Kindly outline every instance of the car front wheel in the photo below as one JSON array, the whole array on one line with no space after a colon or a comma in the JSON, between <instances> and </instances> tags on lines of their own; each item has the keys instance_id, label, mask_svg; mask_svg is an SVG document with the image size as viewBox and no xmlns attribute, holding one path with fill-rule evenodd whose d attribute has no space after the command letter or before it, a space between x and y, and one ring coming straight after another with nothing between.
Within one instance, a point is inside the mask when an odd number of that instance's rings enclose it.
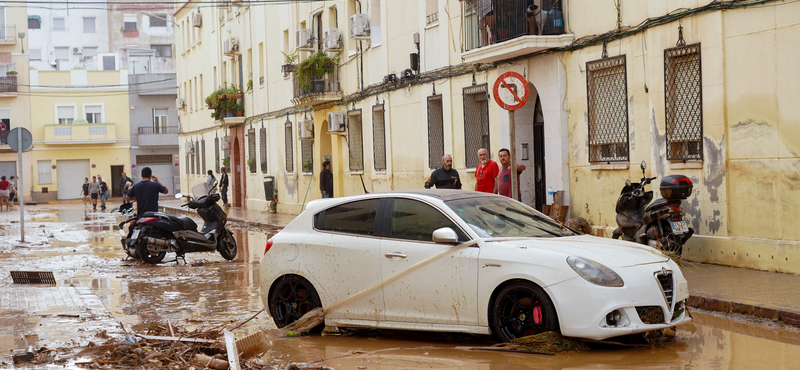
<instances>
[{"instance_id":1,"label":"car front wheel","mask_svg":"<svg viewBox=\"0 0 800 370\"><path fill-rule=\"evenodd\" d=\"M534 284L526 281L512 282L500 290L492 303L491 309L490 326L493 334L498 341L508 342L513 339L550 331L558 331L558 322L555 309L550 299L542 289Z\"/></svg>"},{"instance_id":2,"label":"car front wheel","mask_svg":"<svg viewBox=\"0 0 800 370\"><path fill-rule=\"evenodd\" d=\"M305 314L315 308L322 307L318 294L312 284L302 277L295 275L288 275L275 282L275 283L269 294L268 301L270 314L278 328L284 327L298 320ZM319 328L314 328L320 330L325 327L323 323Z\"/></svg>"}]
</instances>

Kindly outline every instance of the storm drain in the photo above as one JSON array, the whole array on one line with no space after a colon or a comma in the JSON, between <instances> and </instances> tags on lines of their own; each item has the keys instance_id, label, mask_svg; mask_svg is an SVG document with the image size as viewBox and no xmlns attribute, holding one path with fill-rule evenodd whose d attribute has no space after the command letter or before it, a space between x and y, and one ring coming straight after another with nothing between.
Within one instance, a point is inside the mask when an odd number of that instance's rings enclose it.
<instances>
[{"instance_id":1,"label":"storm drain","mask_svg":"<svg viewBox=\"0 0 800 370\"><path fill-rule=\"evenodd\" d=\"M10 271L14 284L27 284L50 285L55 286L56 282L53 273L49 271Z\"/></svg>"}]
</instances>

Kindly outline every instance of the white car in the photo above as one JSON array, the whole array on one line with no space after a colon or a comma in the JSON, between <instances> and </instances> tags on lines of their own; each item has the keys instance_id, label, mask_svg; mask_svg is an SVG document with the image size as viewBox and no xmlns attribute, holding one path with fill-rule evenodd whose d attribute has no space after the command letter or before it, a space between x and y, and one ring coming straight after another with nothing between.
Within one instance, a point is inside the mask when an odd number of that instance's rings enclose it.
<instances>
[{"instance_id":1,"label":"white car","mask_svg":"<svg viewBox=\"0 0 800 370\"><path fill-rule=\"evenodd\" d=\"M565 336L600 340L617 336L668 328L691 320L685 307L689 289L678 265L662 253L648 246L587 235L578 235L526 205L503 196L460 190L424 190L373 194L312 201L305 211L267 242L260 268L261 299L278 327L286 326L314 307L336 307L325 314L325 326L374 328L490 334L502 341L546 331L559 331ZM362 296L335 304L360 292ZM423 266L417 263L440 254ZM376 285L377 289L362 291Z\"/></svg>"}]
</instances>

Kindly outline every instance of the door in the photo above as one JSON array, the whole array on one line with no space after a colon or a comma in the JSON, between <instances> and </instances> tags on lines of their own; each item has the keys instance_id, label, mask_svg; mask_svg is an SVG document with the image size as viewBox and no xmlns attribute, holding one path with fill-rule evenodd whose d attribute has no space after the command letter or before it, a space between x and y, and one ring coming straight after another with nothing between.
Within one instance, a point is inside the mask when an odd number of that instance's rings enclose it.
<instances>
[{"instance_id":1,"label":"door","mask_svg":"<svg viewBox=\"0 0 800 370\"><path fill-rule=\"evenodd\" d=\"M242 171L242 164L244 161L241 157L238 136L233 136L233 158L231 162L234 171L229 171L229 182L232 182L232 193L228 194L233 198L232 201L234 207L243 207L241 195L241 179L243 174Z\"/></svg>"},{"instance_id":2,"label":"door","mask_svg":"<svg viewBox=\"0 0 800 370\"><path fill-rule=\"evenodd\" d=\"M533 132L534 171L534 185L535 209L542 211L543 204L546 204L547 196L546 190L545 165L545 149L544 122L541 101L537 95L534 115Z\"/></svg>"},{"instance_id":3,"label":"door","mask_svg":"<svg viewBox=\"0 0 800 370\"><path fill-rule=\"evenodd\" d=\"M0 175L5 176L6 176L7 181L12 176L16 176L17 167L16 162L12 161L4 161L0 162Z\"/></svg>"},{"instance_id":4,"label":"door","mask_svg":"<svg viewBox=\"0 0 800 370\"><path fill-rule=\"evenodd\" d=\"M477 296L479 248L467 247L443 256L416 270L408 270L419 262L454 247L448 244L439 244L432 242L432 234L434 230L444 227L450 227L460 234L460 241L468 239L453 222L438 209L428 204L412 199L396 198L390 211L384 213L384 218L391 218L390 222L385 223L387 230L381 242L380 262L383 279L405 271L406 275L383 287L383 294L386 309L384 319L389 322L428 323L451 325L478 325Z\"/></svg>"},{"instance_id":5,"label":"door","mask_svg":"<svg viewBox=\"0 0 800 370\"><path fill-rule=\"evenodd\" d=\"M168 194L159 194L159 196L169 196L175 193L175 188L173 182L173 174L172 176L173 166L169 163L159 163L157 164L147 164L146 166L151 168L152 174L156 176L161 183L168 188Z\"/></svg>"},{"instance_id":6,"label":"door","mask_svg":"<svg viewBox=\"0 0 800 370\"><path fill-rule=\"evenodd\" d=\"M111 166L111 180L106 182L111 186L111 197L121 196L121 190L119 185L119 181L124 170L124 166L121 165Z\"/></svg>"},{"instance_id":7,"label":"door","mask_svg":"<svg viewBox=\"0 0 800 370\"><path fill-rule=\"evenodd\" d=\"M90 163L88 159L85 160L56 160L57 191L57 197L59 200L74 199L81 199L82 186L86 177L91 181L90 170Z\"/></svg>"}]
</instances>

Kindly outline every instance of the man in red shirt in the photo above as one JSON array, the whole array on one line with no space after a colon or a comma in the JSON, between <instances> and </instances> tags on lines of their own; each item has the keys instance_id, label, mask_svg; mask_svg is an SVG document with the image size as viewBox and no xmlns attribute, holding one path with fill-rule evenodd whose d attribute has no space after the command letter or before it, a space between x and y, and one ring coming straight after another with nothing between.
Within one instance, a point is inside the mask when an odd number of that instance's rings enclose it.
<instances>
[{"instance_id":1,"label":"man in red shirt","mask_svg":"<svg viewBox=\"0 0 800 370\"><path fill-rule=\"evenodd\" d=\"M510 168L511 164L510 151L504 148L499 150L498 157L502 167L499 173L497 183L497 189L496 193L508 197L512 197L512 185L511 172ZM521 200L521 187L519 181L519 174L525 170L527 167L521 164L517 164L517 179L518 189L517 200Z\"/></svg>"},{"instance_id":2,"label":"man in red shirt","mask_svg":"<svg viewBox=\"0 0 800 370\"><path fill-rule=\"evenodd\" d=\"M489 153L487 149L481 148L478 152L478 157L480 161L475 172L476 179L475 190L477 191L489 193L496 193L495 185L499 171L499 167L495 161L489 159Z\"/></svg>"}]
</instances>

